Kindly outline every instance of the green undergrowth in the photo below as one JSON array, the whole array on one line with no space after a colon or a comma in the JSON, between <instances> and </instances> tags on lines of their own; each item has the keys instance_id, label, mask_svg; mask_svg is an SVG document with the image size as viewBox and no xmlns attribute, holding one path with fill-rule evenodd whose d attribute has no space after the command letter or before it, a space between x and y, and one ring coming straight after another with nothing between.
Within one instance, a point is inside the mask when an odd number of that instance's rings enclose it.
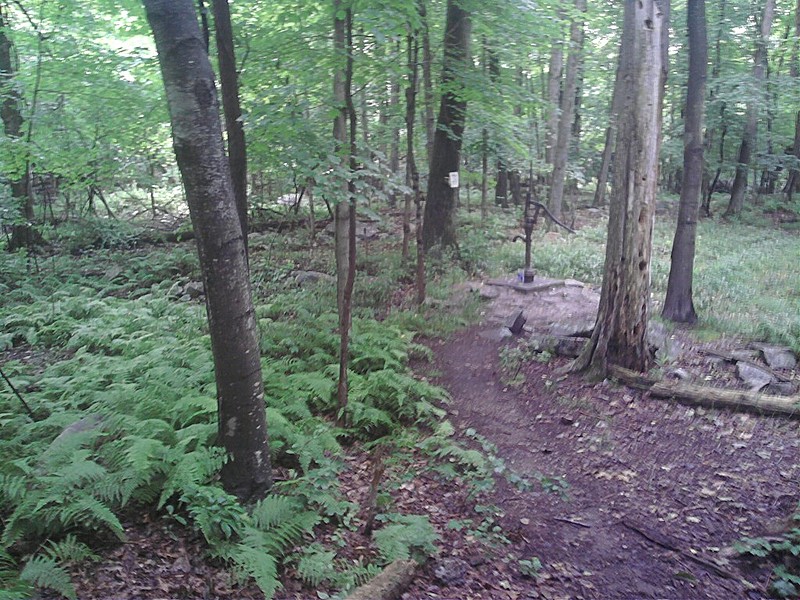
<instances>
[{"instance_id":1,"label":"green undergrowth","mask_svg":"<svg viewBox=\"0 0 800 600\"><path fill-rule=\"evenodd\" d=\"M394 283L367 280L353 320L346 429L335 428L338 337L333 285L298 288L289 274L302 258L289 252L267 263L254 255L254 275L272 460L284 475L268 497L248 508L222 490L216 476L226 457L215 444L217 434L215 384L205 312L202 303L179 301L172 290L178 284L199 278L192 247L178 246L156 252L97 253L77 258L50 257L34 261L17 254L0 263L0 349L9 353L3 369L33 411L31 416L5 386L0 393L0 517L0 599L25 598L37 587L53 589L70 599L77 596L68 571L75 563L96 559L97 544L125 539L125 526L143 512L153 510L203 534L213 555L226 562L236 577L255 580L269 598L278 587L280 568L289 563L306 583L344 591L375 575L381 565L401 556L421 559L435 551L436 535L425 516L381 511L374 537L377 561L354 564L332 558L334 550L311 542L319 525L352 530L359 507L344 499L337 478L342 466L343 443L365 443L402 437L438 447L456 447L450 430L442 429L444 391L411 375L409 359L427 359L430 350L414 341L417 325L442 332L467 318L458 314L437 319L424 312L398 310L375 318ZM374 256L375 272L394 277L406 267L396 260ZM473 477L484 465L459 458L458 472ZM442 296L450 281L431 285Z\"/></svg>"}]
</instances>

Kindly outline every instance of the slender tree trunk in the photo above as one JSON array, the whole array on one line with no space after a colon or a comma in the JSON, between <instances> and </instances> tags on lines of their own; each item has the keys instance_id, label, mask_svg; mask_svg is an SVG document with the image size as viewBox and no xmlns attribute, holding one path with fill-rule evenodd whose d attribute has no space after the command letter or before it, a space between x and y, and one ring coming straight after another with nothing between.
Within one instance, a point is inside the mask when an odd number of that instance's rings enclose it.
<instances>
[{"instance_id":1,"label":"slender tree trunk","mask_svg":"<svg viewBox=\"0 0 800 600\"><path fill-rule=\"evenodd\" d=\"M792 47L792 51L790 69L790 75L795 82L795 86L800 85L800 0L797 0L795 11L795 39ZM800 169L795 167L791 169L784 190L788 201L790 202L794 191L799 187L800 181ZM792 149L792 154L800 161L800 109L796 114L794 139Z\"/></svg>"},{"instance_id":2,"label":"slender tree trunk","mask_svg":"<svg viewBox=\"0 0 800 600\"><path fill-rule=\"evenodd\" d=\"M450 172L459 172L461 147L466 114L467 101L459 90L464 86L463 78L470 65L470 15L461 6L458 0L448 0L445 33L442 84L443 90L429 171L423 231L423 238L426 251L434 245L455 246L457 237L455 225L456 197L455 189L450 187L448 180Z\"/></svg>"},{"instance_id":3,"label":"slender tree trunk","mask_svg":"<svg viewBox=\"0 0 800 600\"><path fill-rule=\"evenodd\" d=\"M229 165L225 156L214 77L203 42L192 0L143 0L156 43L171 119L175 154L182 176L196 237L204 283L217 386L219 415L219 437L231 458L222 469L222 480L226 490L244 499L261 497L272 484L257 326L253 305L243 237L234 199Z\"/></svg>"},{"instance_id":4,"label":"slender tree trunk","mask_svg":"<svg viewBox=\"0 0 800 600\"><path fill-rule=\"evenodd\" d=\"M737 214L743 209L747 186L748 172L752 154L755 148L758 125L760 99L750 98L747 103L746 119L742 141L738 152L736 172L728 207L725 213L726 216ZM760 22L759 35L756 44L752 77L758 93L762 93L762 85L766 77L767 63L767 45L771 30L774 16L776 0L766 0Z\"/></svg>"},{"instance_id":5,"label":"slender tree trunk","mask_svg":"<svg viewBox=\"0 0 800 600\"><path fill-rule=\"evenodd\" d=\"M570 47L567 63L555 148L552 155L553 169L551 180L551 188L548 206L549 210L554 217L561 220L567 166L570 143L570 136L573 124L579 70L582 57L583 35L583 14L586 9L586 0L575 0L576 12L580 14L574 18L571 24Z\"/></svg>"},{"instance_id":6,"label":"slender tree trunk","mask_svg":"<svg viewBox=\"0 0 800 600\"><path fill-rule=\"evenodd\" d=\"M22 129L24 121L22 113L23 100L15 83L15 70L12 58L14 46L7 34L8 26L3 10L3 5L0 4L0 99L0 116L6 137L22 141L23 134ZM33 197L30 188L30 160L26 157L24 161L25 169L14 175L10 183L11 196L16 200L20 210L20 216L24 222L13 225L8 250L13 251L23 248L29 248L42 241L40 234L32 227L35 219Z\"/></svg>"},{"instance_id":7,"label":"slender tree trunk","mask_svg":"<svg viewBox=\"0 0 800 600\"><path fill-rule=\"evenodd\" d=\"M348 393L349 338L352 309L352 296L355 272L355 208L351 201L354 183L351 178L355 159L354 145L356 132L355 113L351 93L352 71L352 14L349 8L345 10L345 19L340 19L342 0L334 0L334 49L343 68L336 69L334 76L334 97L338 110L334 123L334 136L339 154L348 158L342 160L351 172L343 186L342 195L335 207L335 250L337 270L337 292L340 342L339 355L339 374L337 388L337 399L339 408L338 423L344 424Z\"/></svg>"},{"instance_id":8,"label":"slender tree trunk","mask_svg":"<svg viewBox=\"0 0 800 600\"><path fill-rule=\"evenodd\" d=\"M426 143L426 154L428 165L431 162L435 132L434 103L432 77L432 56L425 0L419 0L417 4L422 27L422 41L423 59L422 63L425 119Z\"/></svg>"},{"instance_id":9,"label":"slender tree trunk","mask_svg":"<svg viewBox=\"0 0 800 600\"><path fill-rule=\"evenodd\" d=\"M481 148L481 223L485 222L488 214L488 132L486 128L482 129Z\"/></svg>"},{"instance_id":10,"label":"slender tree trunk","mask_svg":"<svg viewBox=\"0 0 800 600\"><path fill-rule=\"evenodd\" d=\"M238 76L235 55L232 25L228 0L213 0L215 34L218 57L223 109L226 127L228 156L237 211L243 233L246 252L248 244L247 159L245 138L239 96Z\"/></svg>"},{"instance_id":11,"label":"slender tree trunk","mask_svg":"<svg viewBox=\"0 0 800 600\"><path fill-rule=\"evenodd\" d=\"M563 44L561 39L555 39L552 44L548 72L547 100L548 112L545 146L545 162L552 166L557 137L563 65Z\"/></svg>"},{"instance_id":12,"label":"slender tree trunk","mask_svg":"<svg viewBox=\"0 0 800 600\"><path fill-rule=\"evenodd\" d=\"M406 166L407 184L411 189L411 195L407 197L407 212L412 196L416 211L416 248L417 252L416 271L417 303L421 305L425 301L426 291L425 262L424 247L422 237L422 226L421 195L414 148L417 83L418 76L419 30L410 30L407 40L408 71L409 75L408 85L405 90L406 106L406 139L407 147ZM418 4L418 9L422 15L421 4Z\"/></svg>"},{"instance_id":13,"label":"slender tree trunk","mask_svg":"<svg viewBox=\"0 0 800 600\"><path fill-rule=\"evenodd\" d=\"M605 139L604 148L601 159L601 164L598 176L598 181L593 200L593 207L599 207L605 205L605 198L607 190L608 176L617 130L617 122L620 109L620 90L622 85L620 81L620 67L621 61L618 57L617 66L615 73L615 80L611 103L609 111L609 123L605 133Z\"/></svg>"},{"instance_id":14,"label":"slender tree trunk","mask_svg":"<svg viewBox=\"0 0 800 600\"><path fill-rule=\"evenodd\" d=\"M694 323L697 319L692 296L693 270L698 214L704 167L703 125L708 49L705 13L705 0L688 0L689 71L685 117L683 174L678 219L672 250L670 272L662 317L677 322Z\"/></svg>"},{"instance_id":15,"label":"slender tree trunk","mask_svg":"<svg viewBox=\"0 0 800 600\"><path fill-rule=\"evenodd\" d=\"M661 111L667 63L668 2L652 0L625 0L622 48L620 55L621 106L614 163L614 186L612 192L603 284L597 320L591 339L573 365L574 370L588 370L592 376L604 377L612 364L638 371L646 371L652 360L646 341L650 294L650 266L653 224L655 212L661 130Z\"/></svg>"}]
</instances>

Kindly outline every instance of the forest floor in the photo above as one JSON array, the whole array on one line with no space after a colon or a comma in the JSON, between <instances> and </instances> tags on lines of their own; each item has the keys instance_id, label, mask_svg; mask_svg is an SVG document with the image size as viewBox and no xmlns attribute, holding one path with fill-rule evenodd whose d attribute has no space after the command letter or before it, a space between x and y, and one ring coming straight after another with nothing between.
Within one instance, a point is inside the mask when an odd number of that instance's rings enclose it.
<instances>
[{"instance_id":1,"label":"forest floor","mask_svg":"<svg viewBox=\"0 0 800 600\"><path fill-rule=\"evenodd\" d=\"M515 365L508 357L524 338L503 336L501 321L510 311L525 308L528 332L550 328L569 313L568 321L590 320L598 299L590 288L574 285L551 288L538 294L520 294L507 287L484 305L482 322L443 339L428 339L435 360L416 364L417 373L447 389L452 399L446 408L462 443L486 451L499 473L494 488L477 493L459 480L438 476L422 451L402 467L406 475L387 469L386 481L399 512L426 514L440 535L440 553L421 568L412 586L401 596L405 600L631 599L638 598L696 599L766 598L769 571L738 557L729 547L743 537L775 534L789 527L788 519L799 500L796 483L800 475L797 423L779 418L692 407L650 398L647 394L608 382L591 383L577 375L557 375L568 360L555 357L544 363L526 356ZM225 571L204 561L202 541L170 526L154 515L128 527L129 542L110 550L101 562L75 571L80 598L262 598L259 590L232 586ZM672 337L680 350L670 364L711 385L737 386L732 367L699 352L710 344L693 343L679 331ZM351 446L340 480L347 499L361 504L368 492L372 461L370 453ZM323 590L308 590L287 572L277 599L329 598ZM342 555L369 556L369 539L356 531L350 532Z\"/></svg>"},{"instance_id":2,"label":"forest floor","mask_svg":"<svg viewBox=\"0 0 800 600\"><path fill-rule=\"evenodd\" d=\"M439 535L438 554L421 567L402 600L445 599L449 600L604 599L664 598L673 600L767 598L770 569L738 556L730 547L745 537L774 536L790 528L789 519L800 501L800 437L796 420L695 407L649 397L647 393L606 381L594 384L575 374L563 374L569 359L530 352L527 342L529 335L590 329L599 303L596 289L569 279L529 294L487 281L459 284L441 307L458 307L472 293L484 298L480 322L446 337L423 340L434 356L430 362L416 361L416 374L446 389L452 399L444 407L461 443L484 452L497 473L493 487L476 489L474 481L440 475L427 451L416 449L397 464L388 463L381 487L400 514L425 514ZM80 599L262 599L263 595L255 586L234 586L223 565L208 561L202 537L154 512L125 519L127 543L109 543L99 561L71 568ZM667 333L670 351L658 361L662 376L674 374L710 386L743 388L733 365L708 353L745 349L746 341L727 338L702 343L680 328ZM340 479L345 499L363 507L374 469L373 455L358 445L348 446ZM359 514L356 527L344 532L328 526L317 533L327 547L339 547L338 557L353 562L376 557L370 538L361 534ZM299 600L334 598L334 590L304 587L290 567L284 574L276 599ZM504 325L519 309L528 317L524 335L514 337ZM782 373L797 389L800 368ZM44 591L40 599L57 598Z\"/></svg>"},{"instance_id":3,"label":"forest floor","mask_svg":"<svg viewBox=\"0 0 800 600\"><path fill-rule=\"evenodd\" d=\"M521 561L536 556L542 565L537 578L503 577L497 563L490 561L468 569L459 587L443 588L434 571L441 561L432 563L405 598L618 598L721 599L766 597L769 573L736 557L729 547L743 537L769 535L789 528L788 518L800 499L796 483L799 477L797 423L779 418L692 407L647 397L646 393L605 382L593 384L577 375L557 375L568 359L524 360L515 365L504 356L520 339L503 336L501 320L521 308L528 318L526 330L544 332L560 326L559 321L592 322L598 297L588 288L572 284L526 295L506 288L486 306L484 322L446 339L430 342L436 357L432 380L450 392L449 416L459 431L474 431L496 447L496 454L515 475L541 480L545 485L522 491L501 477L489 501L496 506L502 531L510 542L504 553ZM708 385L741 387L729 365L700 351L736 344L731 339L701 345L679 331L672 335L673 350L669 365Z\"/></svg>"}]
</instances>

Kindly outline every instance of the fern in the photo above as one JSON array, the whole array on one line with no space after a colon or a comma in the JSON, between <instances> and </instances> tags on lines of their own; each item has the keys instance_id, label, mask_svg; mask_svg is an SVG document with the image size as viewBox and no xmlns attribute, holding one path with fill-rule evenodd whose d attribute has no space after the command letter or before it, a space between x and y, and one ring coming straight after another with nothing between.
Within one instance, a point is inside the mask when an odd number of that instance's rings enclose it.
<instances>
[{"instance_id":1,"label":"fern","mask_svg":"<svg viewBox=\"0 0 800 600\"><path fill-rule=\"evenodd\" d=\"M373 538L385 563L398 559L408 559L412 558L418 562L422 562L437 551L434 543L438 540L438 536L425 515L399 515L392 518L391 522L373 533Z\"/></svg>"},{"instance_id":2,"label":"fern","mask_svg":"<svg viewBox=\"0 0 800 600\"><path fill-rule=\"evenodd\" d=\"M70 600L77 600L77 594L69 575L53 558L44 556L38 555L28 561L20 574L20 579L36 586L53 590Z\"/></svg>"},{"instance_id":3,"label":"fern","mask_svg":"<svg viewBox=\"0 0 800 600\"><path fill-rule=\"evenodd\" d=\"M321 544L316 543L307 547L297 562L297 571L300 578L305 584L313 588L318 588L322 583L335 582L338 574L335 565L336 552L325 550Z\"/></svg>"},{"instance_id":4,"label":"fern","mask_svg":"<svg viewBox=\"0 0 800 600\"><path fill-rule=\"evenodd\" d=\"M268 600L272 598L274 594L281 586L277 573L277 562L273 556L257 548L243 544L239 544L232 553L232 558L234 573L238 575L240 579L252 578L262 591Z\"/></svg>"}]
</instances>

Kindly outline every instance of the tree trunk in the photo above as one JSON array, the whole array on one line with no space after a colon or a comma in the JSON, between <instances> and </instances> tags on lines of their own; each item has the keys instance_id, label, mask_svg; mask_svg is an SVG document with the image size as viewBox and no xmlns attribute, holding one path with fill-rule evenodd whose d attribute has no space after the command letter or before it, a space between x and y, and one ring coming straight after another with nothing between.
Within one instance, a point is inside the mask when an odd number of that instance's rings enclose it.
<instances>
[{"instance_id":1,"label":"tree trunk","mask_svg":"<svg viewBox=\"0 0 800 600\"><path fill-rule=\"evenodd\" d=\"M704 168L703 124L708 53L705 12L705 0L688 0L687 20L689 43L689 70L685 117L683 174L678 219L672 250L670 274L662 316L672 321L693 324L697 319L692 296L693 269L699 204Z\"/></svg>"},{"instance_id":2,"label":"tree trunk","mask_svg":"<svg viewBox=\"0 0 800 600\"><path fill-rule=\"evenodd\" d=\"M270 488L272 481L258 338L243 237L234 199L230 171L224 150L214 76L203 42L192 0L143 0L156 43L171 120L175 154L182 176L197 243L204 283L217 387L219 415L219 436L231 458L222 469L222 480L226 490L244 499L259 498Z\"/></svg>"},{"instance_id":3,"label":"tree trunk","mask_svg":"<svg viewBox=\"0 0 800 600\"><path fill-rule=\"evenodd\" d=\"M509 184L508 176L508 172L504 163L502 160L498 160L497 165L497 179L495 189L495 205L499 206L505 210L508 206Z\"/></svg>"},{"instance_id":4,"label":"tree trunk","mask_svg":"<svg viewBox=\"0 0 800 600\"><path fill-rule=\"evenodd\" d=\"M242 230L246 253L248 245L247 161L246 147L239 96L238 74L235 58L233 34L228 0L213 0L215 34L218 57L223 109L227 136L228 160L230 167L233 188L237 211Z\"/></svg>"},{"instance_id":5,"label":"tree trunk","mask_svg":"<svg viewBox=\"0 0 800 600\"><path fill-rule=\"evenodd\" d=\"M457 0L448 0L445 32L442 83L443 90L429 171L423 231L423 240L426 251L435 245L456 246L456 231L455 224L456 192L449 184L449 173L459 171L461 149L467 103L460 89L464 87L464 77L470 65L470 15L462 8Z\"/></svg>"},{"instance_id":6,"label":"tree trunk","mask_svg":"<svg viewBox=\"0 0 800 600\"><path fill-rule=\"evenodd\" d=\"M603 283L597 319L591 339L573 365L573 370L588 370L591 376L605 377L610 364L645 372L652 360L646 340L650 293L650 266L653 224L655 212L661 130L661 111L667 63L668 2L652 0L626 0L620 62L621 106L614 163L614 184L610 205L610 214Z\"/></svg>"},{"instance_id":7,"label":"tree trunk","mask_svg":"<svg viewBox=\"0 0 800 600\"><path fill-rule=\"evenodd\" d=\"M796 87L800 82L800 0L797 0L795 11L795 39L792 50L790 69L790 75L795 82ZM783 191L786 195L787 201L791 202L792 196L800 181L800 169L795 167L790 170L790 173ZM792 152L795 157L800 161L800 110L796 113L795 124L795 129Z\"/></svg>"},{"instance_id":8,"label":"tree trunk","mask_svg":"<svg viewBox=\"0 0 800 600\"><path fill-rule=\"evenodd\" d=\"M752 154L755 148L758 125L760 99L751 98L747 100L746 119L742 141L738 152L736 172L728 207L725 213L726 217L737 214L742 210L747 187L748 171ZM760 31L756 43L752 76L758 94L762 93L761 87L766 75L767 65L767 45L771 30L774 16L776 0L766 0L760 23Z\"/></svg>"},{"instance_id":9,"label":"tree trunk","mask_svg":"<svg viewBox=\"0 0 800 600\"><path fill-rule=\"evenodd\" d=\"M615 80L609 115L609 124L606 130L604 148L601 159L601 164L598 176L598 181L593 200L593 207L599 207L605 205L605 198L607 190L608 179L608 175L612 157L617 129L617 121L620 108L619 104L621 83L620 82L620 61L618 58L617 67L615 70Z\"/></svg>"},{"instance_id":10,"label":"tree trunk","mask_svg":"<svg viewBox=\"0 0 800 600\"><path fill-rule=\"evenodd\" d=\"M427 162L430 163L432 157L435 132L434 106L432 76L432 54L430 46L430 39L425 0L419 0L418 5L419 12L422 28L422 41L423 59L422 63L425 118L426 144L426 152Z\"/></svg>"},{"instance_id":11,"label":"tree trunk","mask_svg":"<svg viewBox=\"0 0 800 600\"><path fill-rule=\"evenodd\" d=\"M419 30L411 30L408 36L408 68L409 78L408 85L405 91L406 103L406 141L407 145L406 168L407 185L411 188L411 194L406 201L407 206L406 213L410 211L410 202L412 198L416 209L416 249L417 253L416 270L417 303L421 305L425 301L426 293L425 258L424 246L422 236L422 201L419 182L419 175L416 163L414 145L417 84L418 77L419 35ZM422 3L417 5L421 16L424 15ZM406 222L404 222L404 237L411 232L406 232Z\"/></svg>"},{"instance_id":12,"label":"tree trunk","mask_svg":"<svg viewBox=\"0 0 800 600\"><path fill-rule=\"evenodd\" d=\"M484 223L488 215L488 132L486 128L482 129L481 146L481 222Z\"/></svg>"},{"instance_id":13,"label":"tree trunk","mask_svg":"<svg viewBox=\"0 0 800 600\"><path fill-rule=\"evenodd\" d=\"M22 114L22 99L15 83L15 69L12 61L13 43L7 35L8 25L3 14L3 6L0 4L0 96L2 100L0 111L5 134L8 138L17 139L22 138L22 128L24 120ZM33 228L34 212L33 197L29 189L30 171L27 157L24 162L25 168L10 181L11 196L16 200L20 209L20 216L24 222L14 224L8 246L8 251L15 251L22 248L29 248L42 239Z\"/></svg>"},{"instance_id":14,"label":"tree trunk","mask_svg":"<svg viewBox=\"0 0 800 600\"><path fill-rule=\"evenodd\" d=\"M562 219L562 211L567 162L574 116L578 77L582 53L583 37L583 14L586 9L586 0L575 0L576 16L571 23L570 46L566 69L560 114L558 124L555 149L552 154L553 167L548 207L552 215L558 219Z\"/></svg>"},{"instance_id":15,"label":"tree trunk","mask_svg":"<svg viewBox=\"0 0 800 600\"><path fill-rule=\"evenodd\" d=\"M555 39L552 44L548 73L547 99L548 115L546 131L545 150L545 160L547 164L552 165L557 138L562 75L563 67L563 44L561 39Z\"/></svg>"},{"instance_id":16,"label":"tree trunk","mask_svg":"<svg viewBox=\"0 0 800 600\"><path fill-rule=\"evenodd\" d=\"M339 18L342 4L341 0L334 0L334 49L340 62L344 61L344 69L338 68L334 74L334 100L338 108L333 130L339 155L347 156L347 168L351 171L342 190L342 195L335 207L335 251L337 270L337 292L340 342L339 357L339 374L337 388L337 399L339 410L338 421L342 426L345 422L345 409L348 399L349 340L352 311L352 296L355 274L355 207L352 203L354 188L352 173L354 169L356 128L355 113L351 92L353 60L352 53L352 14L349 8L345 10L345 20Z\"/></svg>"}]
</instances>

